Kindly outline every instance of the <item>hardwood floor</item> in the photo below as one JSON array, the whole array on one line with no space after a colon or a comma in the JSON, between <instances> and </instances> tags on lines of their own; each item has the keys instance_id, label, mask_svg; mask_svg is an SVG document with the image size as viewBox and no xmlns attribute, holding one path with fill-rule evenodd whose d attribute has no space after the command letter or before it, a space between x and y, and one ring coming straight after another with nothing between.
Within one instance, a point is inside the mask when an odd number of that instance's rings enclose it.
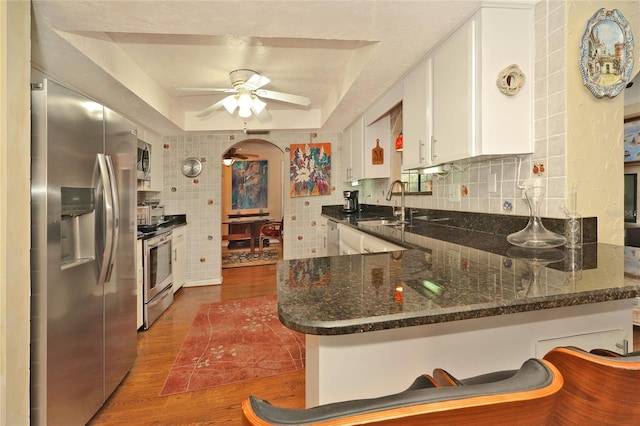
<instances>
[{"instance_id":1,"label":"hardwood floor","mask_svg":"<svg viewBox=\"0 0 640 426\"><path fill-rule=\"evenodd\" d=\"M222 270L224 285L189 288L183 288L177 292L174 303L148 331L138 332L138 356L132 370L117 390L89 424L96 425L243 425L243 418L239 403L251 393L281 406L304 408L304 371L197 391L162 397L158 396L177 353L192 323L200 304L276 294L276 269L275 265Z\"/></svg>"},{"instance_id":2,"label":"hardwood floor","mask_svg":"<svg viewBox=\"0 0 640 426\"><path fill-rule=\"evenodd\" d=\"M168 372L194 318L200 304L276 294L276 269L275 265L222 270L224 285L218 286L184 288L177 292L175 302L148 331L138 333L138 355L134 367L118 389L91 421L89 425L240 425L244 424L239 402L252 393L279 406L304 408L305 372L300 372L197 391L162 397L158 396L163 386ZM640 328L634 328L634 350L640 350Z\"/></svg>"}]
</instances>

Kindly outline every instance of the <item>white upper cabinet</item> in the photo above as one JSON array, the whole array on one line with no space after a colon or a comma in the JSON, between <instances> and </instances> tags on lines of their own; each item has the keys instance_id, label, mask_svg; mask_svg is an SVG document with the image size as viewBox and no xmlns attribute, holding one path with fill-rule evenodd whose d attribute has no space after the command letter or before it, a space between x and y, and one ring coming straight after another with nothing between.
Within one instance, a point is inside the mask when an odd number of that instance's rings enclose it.
<instances>
[{"instance_id":1,"label":"white upper cabinet","mask_svg":"<svg viewBox=\"0 0 640 426\"><path fill-rule=\"evenodd\" d=\"M364 120L362 116L359 116L343 133L343 156L345 164L345 172L344 181L351 181L358 180L363 178L363 163L362 156L364 141Z\"/></svg>"},{"instance_id":2,"label":"white upper cabinet","mask_svg":"<svg viewBox=\"0 0 640 426\"><path fill-rule=\"evenodd\" d=\"M404 79L404 91L402 109L402 124L403 140L402 169L405 170L429 166L431 162L430 144L432 131L432 59L428 58L416 66Z\"/></svg>"},{"instance_id":3,"label":"white upper cabinet","mask_svg":"<svg viewBox=\"0 0 640 426\"><path fill-rule=\"evenodd\" d=\"M343 133L343 157L345 172L345 181L353 181L363 179L389 177L391 172L390 163L391 159L390 144L391 132L389 115L386 115L375 122L365 127L365 116L358 117Z\"/></svg>"},{"instance_id":4,"label":"white upper cabinet","mask_svg":"<svg viewBox=\"0 0 640 426\"><path fill-rule=\"evenodd\" d=\"M533 152L532 129L533 77L533 25L532 10L527 7L487 7L481 9L438 47L431 56L433 63L433 131L431 143L431 163L435 165L465 159L482 159ZM500 73L513 64L518 66L526 78L520 91L511 96L502 93L497 84Z\"/></svg>"},{"instance_id":5,"label":"white upper cabinet","mask_svg":"<svg viewBox=\"0 0 640 426\"><path fill-rule=\"evenodd\" d=\"M363 178L390 178L391 170L390 164L391 160L391 146L390 141L391 135L390 120L390 116L387 114L375 122L365 127L364 132L363 170Z\"/></svg>"}]
</instances>

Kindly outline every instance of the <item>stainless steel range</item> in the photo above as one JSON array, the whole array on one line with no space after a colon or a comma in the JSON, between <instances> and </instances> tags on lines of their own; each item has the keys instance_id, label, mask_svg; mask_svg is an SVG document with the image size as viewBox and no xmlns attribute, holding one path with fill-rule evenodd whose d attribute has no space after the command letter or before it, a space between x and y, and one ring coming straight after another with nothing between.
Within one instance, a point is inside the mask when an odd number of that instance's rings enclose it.
<instances>
[{"instance_id":1,"label":"stainless steel range","mask_svg":"<svg viewBox=\"0 0 640 426\"><path fill-rule=\"evenodd\" d=\"M144 291L143 295L144 299L143 322L144 329L148 329L171 304L173 301L173 292L172 285L173 281L172 268L172 232L167 232L158 234L143 240L143 246L144 256L143 260L144 274Z\"/></svg>"}]
</instances>

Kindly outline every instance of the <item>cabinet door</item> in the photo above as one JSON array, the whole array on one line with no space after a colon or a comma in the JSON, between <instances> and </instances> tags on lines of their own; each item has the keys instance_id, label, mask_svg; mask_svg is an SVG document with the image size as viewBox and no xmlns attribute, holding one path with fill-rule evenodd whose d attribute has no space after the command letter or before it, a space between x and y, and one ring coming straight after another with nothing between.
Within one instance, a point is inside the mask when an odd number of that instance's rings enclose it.
<instances>
[{"instance_id":1,"label":"cabinet door","mask_svg":"<svg viewBox=\"0 0 640 426\"><path fill-rule=\"evenodd\" d=\"M390 163L391 159L390 152L390 140L391 136L390 121L390 116L386 115L368 126L364 130L364 144L361 156L363 159L363 178L386 178L390 177L391 171Z\"/></svg>"},{"instance_id":2,"label":"cabinet door","mask_svg":"<svg viewBox=\"0 0 640 426\"><path fill-rule=\"evenodd\" d=\"M352 180L352 157L351 134L351 125L343 131L342 138L342 158L344 174L343 175L343 181L347 182Z\"/></svg>"},{"instance_id":3,"label":"cabinet door","mask_svg":"<svg viewBox=\"0 0 640 426\"><path fill-rule=\"evenodd\" d=\"M185 259L186 255L185 236L185 227L182 226L174 229L172 233L172 263L173 285L173 291L174 293L185 284Z\"/></svg>"},{"instance_id":4,"label":"cabinet door","mask_svg":"<svg viewBox=\"0 0 640 426\"><path fill-rule=\"evenodd\" d=\"M473 150L475 136L476 114L474 114L473 95L476 61L473 60L474 56L475 21L471 20L465 24L435 51L433 57L433 136L431 146L431 156L434 165L471 157L475 154Z\"/></svg>"},{"instance_id":5,"label":"cabinet door","mask_svg":"<svg viewBox=\"0 0 640 426\"><path fill-rule=\"evenodd\" d=\"M431 115L432 107L432 59L428 58L411 71L404 79L404 94L402 108L402 123L403 141L402 166L403 170L429 166L431 162L430 144L432 128L432 119Z\"/></svg>"},{"instance_id":6,"label":"cabinet door","mask_svg":"<svg viewBox=\"0 0 640 426\"><path fill-rule=\"evenodd\" d=\"M338 225L340 244L340 254L357 254L362 252L362 245L363 233L345 225L340 224Z\"/></svg>"},{"instance_id":7,"label":"cabinet door","mask_svg":"<svg viewBox=\"0 0 640 426\"><path fill-rule=\"evenodd\" d=\"M363 162L364 136L364 119L361 115L350 127L351 145L351 167L352 171L350 180L358 180L364 178Z\"/></svg>"},{"instance_id":8,"label":"cabinet door","mask_svg":"<svg viewBox=\"0 0 640 426\"><path fill-rule=\"evenodd\" d=\"M362 241L363 253L376 253L392 251L401 251L406 249L382 239L365 234Z\"/></svg>"},{"instance_id":9,"label":"cabinet door","mask_svg":"<svg viewBox=\"0 0 640 426\"><path fill-rule=\"evenodd\" d=\"M151 155L151 164L152 168L151 173L151 191L161 192L163 189L163 155L162 142L163 141L159 140L153 143Z\"/></svg>"}]
</instances>

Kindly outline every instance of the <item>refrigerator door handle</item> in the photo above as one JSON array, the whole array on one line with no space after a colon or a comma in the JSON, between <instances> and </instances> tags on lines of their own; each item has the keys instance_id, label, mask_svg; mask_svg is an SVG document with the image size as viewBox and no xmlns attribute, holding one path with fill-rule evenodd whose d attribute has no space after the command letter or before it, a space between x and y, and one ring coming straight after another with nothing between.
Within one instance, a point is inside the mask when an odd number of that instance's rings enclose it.
<instances>
[{"instance_id":1,"label":"refrigerator door handle","mask_svg":"<svg viewBox=\"0 0 640 426\"><path fill-rule=\"evenodd\" d=\"M105 155L107 170L109 174L109 191L111 195L111 206L112 204L110 223L111 221L111 247L107 272L105 278L105 283L110 281L116 257L116 252L118 245L118 241L120 225L119 195L117 185L116 178L112 161L110 155Z\"/></svg>"},{"instance_id":2,"label":"refrigerator door handle","mask_svg":"<svg viewBox=\"0 0 640 426\"><path fill-rule=\"evenodd\" d=\"M99 153L97 156L97 167L99 174L99 185L101 186L103 197L105 219L98 230L99 235L104 235L104 245L102 251L98 274L98 285L104 285L107 281L107 277L111 264L111 258L113 251L113 224L112 220L113 214L113 195L111 188L110 176L107 164L106 155Z\"/></svg>"}]
</instances>

